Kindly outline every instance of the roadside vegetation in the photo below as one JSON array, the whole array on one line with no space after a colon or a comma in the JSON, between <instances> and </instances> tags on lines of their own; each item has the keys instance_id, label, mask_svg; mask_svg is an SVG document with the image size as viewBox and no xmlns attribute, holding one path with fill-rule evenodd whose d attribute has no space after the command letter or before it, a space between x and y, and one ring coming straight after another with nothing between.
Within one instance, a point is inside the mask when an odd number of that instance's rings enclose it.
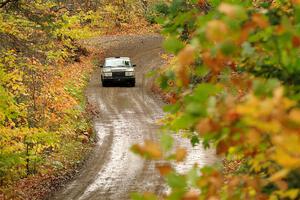
<instances>
[{"instance_id":1,"label":"roadside vegetation","mask_svg":"<svg viewBox=\"0 0 300 200\"><path fill-rule=\"evenodd\" d=\"M145 17L152 4L150 1L51 1L3 0L0 3L0 199L41 199L47 197L50 191L72 175L72 170L82 162L95 140L91 124L91 109L95 109L85 101L84 90L96 62L93 52L80 45L80 40L105 34L113 34L121 32L130 32L131 28L147 26L146 20L139 19Z\"/></svg>"},{"instance_id":2,"label":"roadside vegetation","mask_svg":"<svg viewBox=\"0 0 300 200\"><path fill-rule=\"evenodd\" d=\"M189 137L193 146L202 143L205 148L215 148L221 162L200 169L196 164L187 174L180 174L173 169L171 164L161 164L156 166L172 191L162 198L172 200L192 200L201 199L206 200L231 199L272 199L300 199L300 110L299 106L300 44L300 1L294 0L249 1L231 0L198 0L173 0L159 5L154 15L155 20L162 26L162 32L166 37L164 48L175 57L169 57L169 65L157 71L158 76L157 83L170 104L165 107L166 115L164 119L160 143L148 141L133 146L132 150L148 159L181 162L186 156L186 150L179 147L173 147L172 133L180 133L184 137ZM154 194L132 194L132 200L147 200L162 199Z\"/></svg>"},{"instance_id":3,"label":"roadside vegetation","mask_svg":"<svg viewBox=\"0 0 300 200\"><path fill-rule=\"evenodd\" d=\"M300 0L167 0L163 1L129 0L58 1L0 0L0 199L41 199L46 197L52 189L61 184L57 177L70 177L75 169L83 160L95 141L91 124L91 108L84 95L84 89L96 62L93 52L80 45L80 41L90 37L112 34L135 33L152 31L149 24L160 26L165 37L164 48L171 54L168 65L156 71L158 85L169 104L165 107L166 115L162 122L163 126L160 143L152 141L134 145L131 150L148 159L166 160L156 167L172 190L162 198L153 194L132 194L132 200L149 200L162 199L176 200L259 199L300 199L300 110L299 106L300 62ZM174 170L169 162L180 162L185 159L187 152L184 148L173 146L173 133L179 133L190 139L193 146L202 143L205 148L215 148L221 162L200 169L196 164L187 174L180 174Z\"/></svg>"}]
</instances>

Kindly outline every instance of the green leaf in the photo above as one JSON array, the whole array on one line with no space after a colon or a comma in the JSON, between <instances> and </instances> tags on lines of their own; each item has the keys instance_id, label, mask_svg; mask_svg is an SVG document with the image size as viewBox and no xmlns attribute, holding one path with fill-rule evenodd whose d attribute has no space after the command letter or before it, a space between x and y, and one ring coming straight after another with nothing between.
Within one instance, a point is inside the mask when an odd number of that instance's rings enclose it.
<instances>
[{"instance_id":1,"label":"green leaf","mask_svg":"<svg viewBox=\"0 0 300 200\"><path fill-rule=\"evenodd\" d=\"M188 173L187 175L187 179L189 183L192 187L197 187L197 182L199 178L199 169L197 167L193 167Z\"/></svg>"},{"instance_id":2,"label":"green leaf","mask_svg":"<svg viewBox=\"0 0 300 200\"><path fill-rule=\"evenodd\" d=\"M221 52L225 55L230 55L234 53L236 49L236 46L234 45L235 44L229 41L226 42L222 43L220 47Z\"/></svg>"},{"instance_id":3,"label":"green leaf","mask_svg":"<svg viewBox=\"0 0 300 200\"><path fill-rule=\"evenodd\" d=\"M164 133L161 138L160 143L161 141L161 145L164 151L170 151L172 149L174 141L173 137L169 134L168 133Z\"/></svg>"},{"instance_id":4,"label":"green leaf","mask_svg":"<svg viewBox=\"0 0 300 200\"><path fill-rule=\"evenodd\" d=\"M197 120L196 118L191 115L187 114L183 114L172 122L171 126L173 130L177 131L181 129L187 129L193 126L194 124Z\"/></svg>"},{"instance_id":5,"label":"green leaf","mask_svg":"<svg viewBox=\"0 0 300 200\"><path fill-rule=\"evenodd\" d=\"M163 107L164 112L168 112L173 114L174 113L178 112L181 107L182 106L178 103L174 103L176 104L170 104Z\"/></svg>"},{"instance_id":6,"label":"green leaf","mask_svg":"<svg viewBox=\"0 0 300 200\"><path fill-rule=\"evenodd\" d=\"M179 175L175 173L171 173L167 175L166 179L167 183L170 187L174 189L174 188L177 189L175 188L181 189L186 187L187 185L185 177L181 175Z\"/></svg>"},{"instance_id":7,"label":"green leaf","mask_svg":"<svg viewBox=\"0 0 300 200\"><path fill-rule=\"evenodd\" d=\"M253 84L255 94L259 96L268 95L268 96L272 95L273 90L280 85L279 81L276 79L270 79L266 80L255 80Z\"/></svg>"},{"instance_id":8,"label":"green leaf","mask_svg":"<svg viewBox=\"0 0 300 200\"><path fill-rule=\"evenodd\" d=\"M191 139L191 143L193 147L200 143L200 141L197 135L193 135Z\"/></svg>"},{"instance_id":9,"label":"green leaf","mask_svg":"<svg viewBox=\"0 0 300 200\"><path fill-rule=\"evenodd\" d=\"M208 68L201 66L202 67L197 67L195 70L195 74L198 76L202 77L208 74L209 72Z\"/></svg>"},{"instance_id":10,"label":"green leaf","mask_svg":"<svg viewBox=\"0 0 300 200\"><path fill-rule=\"evenodd\" d=\"M143 194L137 193L133 193L130 195L132 200L156 200L158 199L154 196L156 195L150 194Z\"/></svg>"},{"instance_id":11,"label":"green leaf","mask_svg":"<svg viewBox=\"0 0 300 200\"><path fill-rule=\"evenodd\" d=\"M199 102L200 103L206 102L209 96L215 95L222 90L218 86L211 84L207 83L203 83L198 85L197 85L192 96L192 99Z\"/></svg>"},{"instance_id":12,"label":"green leaf","mask_svg":"<svg viewBox=\"0 0 300 200\"><path fill-rule=\"evenodd\" d=\"M195 117L204 116L206 116L207 112L206 111L206 105L204 104L202 104L198 102L193 102L189 103L186 107L186 112Z\"/></svg>"},{"instance_id":13,"label":"green leaf","mask_svg":"<svg viewBox=\"0 0 300 200\"><path fill-rule=\"evenodd\" d=\"M242 56L245 57L249 57L253 55L255 51L254 49L249 42L244 42L242 45Z\"/></svg>"},{"instance_id":14,"label":"green leaf","mask_svg":"<svg viewBox=\"0 0 300 200\"><path fill-rule=\"evenodd\" d=\"M163 46L168 52L177 54L184 46L183 42L178 39L177 38L172 36L168 38L164 41Z\"/></svg>"}]
</instances>

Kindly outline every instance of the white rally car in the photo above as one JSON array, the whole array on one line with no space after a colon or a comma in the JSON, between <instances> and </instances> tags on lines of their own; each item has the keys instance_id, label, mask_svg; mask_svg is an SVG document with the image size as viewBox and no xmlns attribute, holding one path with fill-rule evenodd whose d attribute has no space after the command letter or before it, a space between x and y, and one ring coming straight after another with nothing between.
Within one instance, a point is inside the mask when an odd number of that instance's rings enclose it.
<instances>
[{"instance_id":1,"label":"white rally car","mask_svg":"<svg viewBox=\"0 0 300 200\"><path fill-rule=\"evenodd\" d=\"M128 57L110 57L105 59L104 65L101 66L102 70L101 71L101 76L102 86L104 87L108 86L109 83L117 82L121 82L126 83L133 87L135 86L135 72L134 67L137 65L133 65Z\"/></svg>"}]
</instances>

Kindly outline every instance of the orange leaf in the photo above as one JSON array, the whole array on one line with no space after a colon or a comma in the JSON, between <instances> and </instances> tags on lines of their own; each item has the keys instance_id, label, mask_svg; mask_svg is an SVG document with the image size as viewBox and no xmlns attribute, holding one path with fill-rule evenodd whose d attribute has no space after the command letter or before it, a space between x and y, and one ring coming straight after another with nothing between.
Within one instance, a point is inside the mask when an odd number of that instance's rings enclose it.
<instances>
[{"instance_id":1,"label":"orange leaf","mask_svg":"<svg viewBox=\"0 0 300 200\"><path fill-rule=\"evenodd\" d=\"M227 152L228 152L229 146L223 141L222 141L218 143L217 148L216 150L218 155L223 154Z\"/></svg>"},{"instance_id":2,"label":"orange leaf","mask_svg":"<svg viewBox=\"0 0 300 200\"><path fill-rule=\"evenodd\" d=\"M176 156L175 158L177 162L182 162L186 157L187 153L186 149L182 148L178 148L176 151L175 157Z\"/></svg>"},{"instance_id":3,"label":"orange leaf","mask_svg":"<svg viewBox=\"0 0 300 200\"><path fill-rule=\"evenodd\" d=\"M162 156L162 152L159 145L149 140L146 140L144 144L145 145L134 144L131 148L132 151L143 156L148 156L153 159L160 159Z\"/></svg>"},{"instance_id":4,"label":"orange leaf","mask_svg":"<svg viewBox=\"0 0 300 200\"><path fill-rule=\"evenodd\" d=\"M292 121L297 123L300 124L300 110L298 109L293 109L289 114L289 119L292 120Z\"/></svg>"},{"instance_id":5,"label":"orange leaf","mask_svg":"<svg viewBox=\"0 0 300 200\"><path fill-rule=\"evenodd\" d=\"M296 36L293 36L292 41L293 47L297 48L300 47L300 37Z\"/></svg>"},{"instance_id":6,"label":"orange leaf","mask_svg":"<svg viewBox=\"0 0 300 200\"><path fill-rule=\"evenodd\" d=\"M228 61L229 60L220 53L219 52L216 56L212 56L209 52L206 52L202 54L202 58L205 65L211 69L214 74L218 74L226 65L226 64Z\"/></svg>"},{"instance_id":7,"label":"orange leaf","mask_svg":"<svg viewBox=\"0 0 300 200\"><path fill-rule=\"evenodd\" d=\"M156 143L153 142L149 140L147 140L146 139L145 144L144 148L146 153L147 151L147 155L148 153L150 157L156 159L160 159L162 156L162 152L160 146Z\"/></svg>"},{"instance_id":8,"label":"orange leaf","mask_svg":"<svg viewBox=\"0 0 300 200\"><path fill-rule=\"evenodd\" d=\"M266 18L261 14L255 13L257 14L253 14L252 17L252 21L260 28L266 28L269 24Z\"/></svg>"},{"instance_id":9,"label":"orange leaf","mask_svg":"<svg viewBox=\"0 0 300 200\"><path fill-rule=\"evenodd\" d=\"M169 174L169 173L173 171L172 167L168 164L164 164L166 165L157 165L156 168L159 172L161 176L165 176Z\"/></svg>"},{"instance_id":10,"label":"orange leaf","mask_svg":"<svg viewBox=\"0 0 300 200\"><path fill-rule=\"evenodd\" d=\"M202 120L197 124L196 128L198 132L199 133L201 134L199 135L203 135L207 133L211 132L212 129L210 119L207 118Z\"/></svg>"},{"instance_id":11,"label":"orange leaf","mask_svg":"<svg viewBox=\"0 0 300 200\"><path fill-rule=\"evenodd\" d=\"M229 122L230 123L234 122L238 120L240 116L239 115L235 110L232 109L228 111L225 115L225 121Z\"/></svg>"},{"instance_id":12,"label":"orange leaf","mask_svg":"<svg viewBox=\"0 0 300 200\"><path fill-rule=\"evenodd\" d=\"M237 17L238 7L234 5L226 3L221 3L221 4L218 9L219 11L232 18L233 18Z\"/></svg>"},{"instance_id":13,"label":"orange leaf","mask_svg":"<svg viewBox=\"0 0 300 200\"><path fill-rule=\"evenodd\" d=\"M188 192L187 192L182 199L183 200L198 200L199 198L199 192L192 190Z\"/></svg>"},{"instance_id":14,"label":"orange leaf","mask_svg":"<svg viewBox=\"0 0 300 200\"><path fill-rule=\"evenodd\" d=\"M218 124L213 121L213 120L209 118L204 118L206 119L201 120L196 127L196 128L198 132L201 135L212 132L219 130L219 128L220 128Z\"/></svg>"},{"instance_id":15,"label":"orange leaf","mask_svg":"<svg viewBox=\"0 0 300 200\"><path fill-rule=\"evenodd\" d=\"M192 45L187 45L178 55L178 59L180 64L184 66L186 65L190 65L193 64L193 63L195 59L195 51L194 47L190 46Z\"/></svg>"}]
</instances>

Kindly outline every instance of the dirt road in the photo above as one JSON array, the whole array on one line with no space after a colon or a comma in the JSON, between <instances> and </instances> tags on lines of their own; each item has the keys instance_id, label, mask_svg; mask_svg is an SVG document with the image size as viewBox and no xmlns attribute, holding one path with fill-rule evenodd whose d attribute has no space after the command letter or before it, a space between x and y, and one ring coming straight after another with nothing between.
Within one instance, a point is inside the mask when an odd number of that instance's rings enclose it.
<instances>
[{"instance_id":1,"label":"dirt road","mask_svg":"<svg viewBox=\"0 0 300 200\"><path fill-rule=\"evenodd\" d=\"M92 77L90 84L87 90L87 94L89 101L97 105L100 111L100 115L94 119L94 124L98 140L97 144L90 158L77 177L68 185L56 194L52 199L61 200L121 200L129 199L130 192L135 191L144 191L160 193L165 190L162 181L157 172L152 161L146 161L131 153L129 149L132 144L144 141L146 139L156 139L159 131L155 121L163 116L162 108L162 102L154 97L146 87L150 84L143 77L150 68L162 65L162 61L160 55L162 52L161 44L162 40L160 36L156 35L144 35L142 36L117 36L96 38L88 41L86 45L92 45L98 48L104 49L106 56L128 56L132 58L133 63L137 64L136 70L137 78L137 84L135 88L123 87L111 87L103 88L100 84L100 69L96 70ZM214 150L204 151L200 145L197 149L189 150L192 152L185 163L175 166L179 170L184 170L197 161L200 165L209 164L215 161ZM189 146L188 141L184 141L182 146Z\"/></svg>"}]
</instances>

